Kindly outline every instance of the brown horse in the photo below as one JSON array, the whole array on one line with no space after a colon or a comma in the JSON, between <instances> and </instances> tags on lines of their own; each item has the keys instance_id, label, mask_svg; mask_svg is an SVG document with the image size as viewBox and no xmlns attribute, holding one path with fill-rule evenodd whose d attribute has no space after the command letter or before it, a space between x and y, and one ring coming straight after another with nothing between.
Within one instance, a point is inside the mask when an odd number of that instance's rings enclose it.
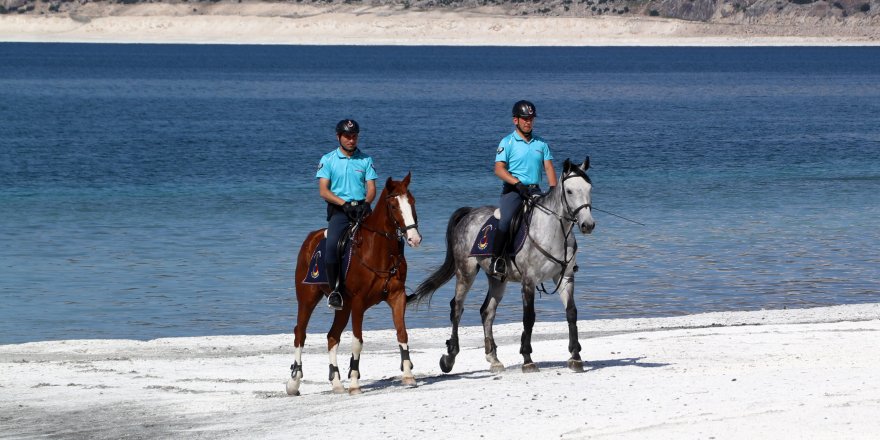
<instances>
[{"instance_id":1,"label":"brown horse","mask_svg":"<svg viewBox=\"0 0 880 440\"><path fill-rule=\"evenodd\" d=\"M415 385L408 348L408 337L405 325L406 296L405 285L407 267L400 238L405 238L408 246L417 247L422 239L418 232L415 199L407 189L412 175L408 174L401 182L388 179L372 213L361 224L354 235L351 260L345 278L342 309L335 312L333 323L327 335L330 364L329 379L334 392L340 393L345 391L341 381L336 354L341 334L351 317L353 335L349 391L352 395L359 393L359 360L363 344L362 327L365 310L385 300L391 308L401 354L402 381L404 385ZM304 284L313 254L325 233L324 229L310 232L299 251L296 269L296 291L298 306L297 323L295 329L295 360L291 367L291 377L286 386L288 395L298 395L302 377L302 354L308 322L315 308L330 293L327 284Z\"/></svg>"}]
</instances>

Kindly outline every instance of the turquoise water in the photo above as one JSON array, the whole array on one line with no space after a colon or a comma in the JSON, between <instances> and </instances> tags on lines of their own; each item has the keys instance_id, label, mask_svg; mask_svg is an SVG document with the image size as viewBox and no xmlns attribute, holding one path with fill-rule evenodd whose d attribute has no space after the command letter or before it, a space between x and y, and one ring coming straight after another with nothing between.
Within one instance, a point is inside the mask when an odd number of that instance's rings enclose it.
<instances>
[{"instance_id":1,"label":"turquoise water","mask_svg":"<svg viewBox=\"0 0 880 440\"><path fill-rule=\"evenodd\" d=\"M591 156L595 206L645 223L641 226L598 212L595 234L581 237L576 295L580 319L675 315L708 311L795 307L878 301L880 243L880 48L479 48L0 44L0 343L79 338L125 338L290 332L295 324L293 269L296 250L308 231L323 227L324 205L317 195L314 173L319 156L335 146L333 127L340 118L353 117L362 124L361 147L375 158L381 181L411 172L424 246L407 250L410 286L414 287L443 261L445 222L458 206L496 203L499 184L491 169L496 144L512 127L509 114L511 103L524 97L538 104L536 131L548 140L559 168L563 159ZM447 327L452 282L435 294L433 307L407 311L409 327ZM510 286L497 322L519 322L521 314L518 286ZM463 323L476 325L486 284L480 279L470 295ZM539 321L565 319L558 298L545 296L537 301ZM390 311L383 304L367 312L367 329L391 328ZM331 312L320 308L309 330L326 331Z\"/></svg>"}]
</instances>

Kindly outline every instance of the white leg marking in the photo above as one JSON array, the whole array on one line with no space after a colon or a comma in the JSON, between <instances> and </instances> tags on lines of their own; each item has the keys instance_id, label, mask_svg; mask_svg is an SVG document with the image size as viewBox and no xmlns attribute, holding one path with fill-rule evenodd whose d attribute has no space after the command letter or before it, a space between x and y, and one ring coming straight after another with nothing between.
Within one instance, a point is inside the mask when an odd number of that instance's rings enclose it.
<instances>
[{"instance_id":1,"label":"white leg marking","mask_svg":"<svg viewBox=\"0 0 880 440\"><path fill-rule=\"evenodd\" d=\"M402 363L403 368L402 383L405 385L412 386L416 385L416 383L412 371L413 363L409 360L403 360ZM400 348L408 352L408 344L399 344Z\"/></svg>"},{"instance_id":2,"label":"white leg marking","mask_svg":"<svg viewBox=\"0 0 880 440\"><path fill-rule=\"evenodd\" d=\"M344 388L341 382L340 375L339 373L335 373L331 381L331 385L334 392L343 392ZM332 347L329 351L330 364L338 368L337 356L337 352L338 344Z\"/></svg>"},{"instance_id":3,"label":"white leg marking","mask_svg":"<svg viewBox=\"0 0 880 440\"><path fill-rule=\"evenodd\" d=\"M288 395L296 396L300 394L299 390L303 376L302 371L298 371L295 377L291 377L288 381L286 385L286 391ZM302 347L295 347L295 363L302 366Z\"/></svg>"},{"instance_id":4,"label":"white leg marking","mask_svg":"<svg viewBox=\"0 0 880 440\"><path fill-rule=\"evenodd\" d=\"M360 390L359 379L360 375L358 370L354 372L352 372L350 379L349 391L350 393L354 390ZM362 350L362 343L355 338L352 343L352 355L355 360L359 360Z\"/></svg>"}]
</instances>

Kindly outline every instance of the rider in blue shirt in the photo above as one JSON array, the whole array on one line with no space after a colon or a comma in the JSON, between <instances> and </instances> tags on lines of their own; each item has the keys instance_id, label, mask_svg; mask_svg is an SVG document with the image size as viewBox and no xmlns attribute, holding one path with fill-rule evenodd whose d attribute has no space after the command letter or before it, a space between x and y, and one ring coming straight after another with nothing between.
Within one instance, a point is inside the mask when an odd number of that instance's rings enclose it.
<instances>
[{"instance_id":1,"label":"rider in blue shirt","mask_svg":"<svg viewBox=\"0 0 880 440\"><path fill-rule=\"evenodd\" d=\"M512 112L515 130L500 141L497 149L495 161L495 173L503 182L500 204L500 219L493 243L493 255L491 267L494 276L503 277L506 273L506 265L504 249L506 247L511 219L524 200L528 199L533 195L541 193L540 185L542 176L542 170L546 172L550 189L554 188L557 181L552 162L553 158L548 145L542 138L533 135L532 131L536 110L534 104L528 101L522 100L514 104Z\"/></svg>"},{"instance_id":2,"label":"rider in blue shirt","mask_svg":"<svg viewBox=\"0 0 880 440\"><path fill-rule=\"evenodd\" d=\"M340 291L342 286L339 280L339 262L337 245L344 231L349 224L363 219L371 211L370 204L376 196L376 181L377 177L372 158L357 148L359 127L355 120L345 119L337 123L336 130L339 147L321 157L316 177L319 181L319 194L327 203L327 213L328 227L324 254L327 277L331 292L328 298L328 307L338 310L342 309L343 301Z\"/></svg>"}]
</instances>

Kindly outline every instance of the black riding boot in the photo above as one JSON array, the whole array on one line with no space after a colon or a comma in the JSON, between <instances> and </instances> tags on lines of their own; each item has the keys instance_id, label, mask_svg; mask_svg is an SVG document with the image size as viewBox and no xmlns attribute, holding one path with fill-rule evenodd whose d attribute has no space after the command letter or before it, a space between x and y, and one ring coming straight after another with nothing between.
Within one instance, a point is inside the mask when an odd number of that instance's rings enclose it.
<instances>
[{"instance_id":1,"label":"black riding boot","mask_svg":"<svg viewBox=\"0 0 880 440\"><path fill-rule=\"evenodd\" d=\"M328 297L327 304L330 308L337 310L341 310L343 306L343 300L340 292L339 271L339 263L326 263L326 271L328 282L331 292Z\"/></svg>"},{"instance_id":2,"label":"black riding boot","mask_svg":"<svg viewBox=\"0 0 880 440\"><path fill-rule=\"evenodd\" d=\"M497 278L503 278L506 274L506 264L505 251L508 232L498 230L494 237L492 251L492 259L490 267L491 275Z\"/></svg>"}]
</instances>

